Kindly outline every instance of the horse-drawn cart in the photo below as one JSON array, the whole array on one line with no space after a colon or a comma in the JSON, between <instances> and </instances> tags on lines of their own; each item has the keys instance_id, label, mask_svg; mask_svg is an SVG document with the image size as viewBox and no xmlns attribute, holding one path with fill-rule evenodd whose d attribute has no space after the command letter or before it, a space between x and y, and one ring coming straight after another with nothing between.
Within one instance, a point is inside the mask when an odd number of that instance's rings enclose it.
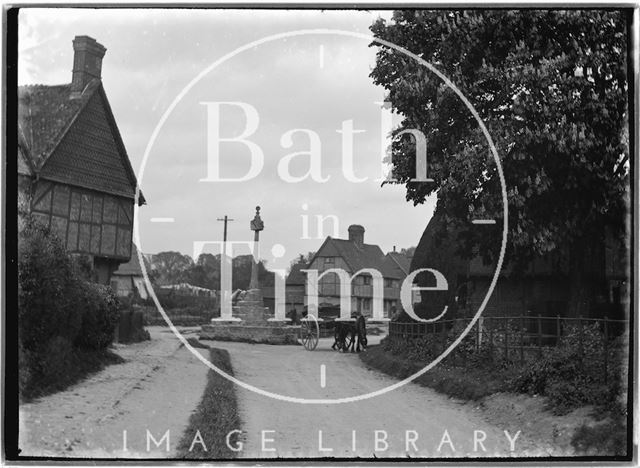
<instances>
[{"instance_id":1,"label":"horse-drawn cart","mask_svg":"<svg viewBox=\"0 0 640 468\"><path fill-rule=\"evenodd\" d=\"M300 342L309 352L317 348L321 334L321 328L318 321L324 322L326 328L333 331L334 342L331 349L342 351L346 351L354 346L357 341L357 351L359 351L361 346L365 349L367 344L365 319L361 316L355 318L344 320L337 318L332 318L329 322L322 319L318 319L312 314L308 314L300 320Z\"/></svg>"}]
</instances>

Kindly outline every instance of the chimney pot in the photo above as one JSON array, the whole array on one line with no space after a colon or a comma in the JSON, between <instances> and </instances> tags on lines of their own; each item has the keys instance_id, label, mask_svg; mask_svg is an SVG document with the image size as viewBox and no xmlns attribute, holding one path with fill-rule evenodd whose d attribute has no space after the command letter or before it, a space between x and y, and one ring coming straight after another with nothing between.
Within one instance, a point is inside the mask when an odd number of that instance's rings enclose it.
<instances>
[{"instance_id":1,"label":"chimney pot","mask_svg":"<svg viewBox=\"0 0 640 468\"><path fill-rule=\"evenodd\" d=\"M72 93L80 93L84 90L88 83L95 79L101 80L102 60L106 52L106 48L94 39L88 36L76 36L73 41L74 57L71 89Z\"/></svg>"},{"instance_id":2,"label":"chimney pot","mask_svg":"<svg viewBox=\"0 0 640 468\"><path fill-rule=\"evenodd\" d=\"M364 236L365 230L363 226L359 225L350 225L348 229L349 239L350 241L355 243L358 247L362 247L364 243Z\"/></svg>"}]
</instances>

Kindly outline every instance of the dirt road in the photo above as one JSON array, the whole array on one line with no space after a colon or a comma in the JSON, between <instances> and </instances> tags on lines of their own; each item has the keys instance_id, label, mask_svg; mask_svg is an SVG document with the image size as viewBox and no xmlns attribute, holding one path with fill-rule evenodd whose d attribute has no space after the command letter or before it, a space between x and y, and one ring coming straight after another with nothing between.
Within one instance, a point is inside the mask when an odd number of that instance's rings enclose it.
<instances>
[{"instance_id":1,"label":"dirt road","mask_svg":"<svg viewBox=\"0 0 640 468\"><path fill-rule=\"evenodd\" d=\"M367 400L335 405L308 405L279 401L238 387L240 409L243 425L244 447L238 456L251 458L266 457L463 457L548 455L523 431L516 438L516 431L491 425L481 418L479 412L471 411L469 407L423 387L410 384L391 392ZM260 388L290 396L309 398L333 398L357 395L379 389L397 381L366 367L356 354L342 354L331 351L329 339L322 339L316 351L308 352L300 347L218 342L205 342L229 350L236 377ZM326 369L325 388L321 386L321 365ZM509 437L514 441L512 449Z\"/></svg>"},{"instance_id":2,"label":"dirt road","mask_svg":"<svg viewBox=\"0 0 640 468\"><path fill-rule=\"evenodd\" d=\"M172 456L192 412L200 401L205 387L208 369L184 348L180 348L178 339L166 328L148 327L153 340L125 346L116 345L115 352L125 358L127 362L109 366L102 371L68 389L21 406L19 415L20 423L19 445L24 456L99 457L165 457ZM152 441L147 452L147 428L157 442L169 430L169 452L164 442L157 448ZM127 451L123 450L123 431L127 431Z\"/></svg>"},{"instance_id":3,"label":"dirt road","mask_svg":"<svg viewBox=\"0 0 640 468\"><path fill-rule=\"evenodd\" d=\"M239 458L294 457L385 457L536 456L552 454L553 447L541 446L525 428L518 434L518 427L498 427L485 421L480 411L423 387L409 384L401 388L371 399L336 405L307 405L278 401L237 386L243 445ZM189 416L201 400L206 384L208 369L184 348L179 348L179 342L168 329L151 328L152 341L128 346L118 346L115 351L128 361L111 366L67 390L21 406L20 411L20 446L26 456L161 458L172 457L188 423ZM356 354L341 354L330 350L330 340L322 339L316 351L309 352L298 346L278 346L206 341L204 343L229 350L236 377L262 389L294 397L311 398L333 398L354 396L380 389L397 381L387 376L367 368ZM147 429L157 442L168 432L169 451L164 443L148 445ZM225 443L224 439L204 442L208 445ZM123 446L124 430L127 434L126 451ZM369 337L372 344L378 341L378 337Z\"/></svg>"}]
</instances>

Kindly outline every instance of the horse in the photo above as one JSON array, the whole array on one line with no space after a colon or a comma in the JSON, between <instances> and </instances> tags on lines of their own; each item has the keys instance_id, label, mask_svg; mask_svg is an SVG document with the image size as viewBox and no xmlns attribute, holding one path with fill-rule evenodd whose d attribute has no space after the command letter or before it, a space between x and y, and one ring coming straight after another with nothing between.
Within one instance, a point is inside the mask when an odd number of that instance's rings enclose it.
<instances>
[{"instance_id":1,"label":"horse","mask_svg":"<svg viewBox=\"0 0 640 468\"><path fill-rule=\"evenodd\" d=\"M366 321L364 316L360 315L356 318L356 323L335 321L334 340L334 344L332 345L332 349L346 352L350 349L353 353L355 348L355 352L360 352L360 350L366 351L368 340L367 342L366 329ZM346 339L350 334L351 340L349 347L346 344Z\"/></svg>"}]
</instances>

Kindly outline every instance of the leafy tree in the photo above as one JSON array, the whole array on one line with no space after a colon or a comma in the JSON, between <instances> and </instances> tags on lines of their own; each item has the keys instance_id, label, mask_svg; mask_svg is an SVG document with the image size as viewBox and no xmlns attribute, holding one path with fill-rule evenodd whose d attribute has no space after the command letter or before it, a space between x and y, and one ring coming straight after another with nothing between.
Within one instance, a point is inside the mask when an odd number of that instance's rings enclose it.
<instances>
[{"instance_id":1,"label":"leafy tree","mask_svg":"<svg viewBox=\"0 0 640 468\"><path fill-rule=\"evenodd\" d=\"M220 281L220 255L215 255L207 253L202 253L198 258L195 264L186 271L186 279L188 283L201 287L214 290L219 289Z\"/></svg>"},{"instance_id":2,"label":"leafy tree","mask_svg":"<svg viewBox=\"0 0 640 468\"><path fill-rule=\"evenodd\" d=\"M232 289L239 289L245 290L249 289L253 259L253 255L242 255L233 258L232 266L233 264ZM268 271L265 266L263 260L258 263L258 276L261 286L272 286L274 283L273 273Z\"/></svg>"},{"instance_id":3,"label":"leafy tree","mask_svg":"<svg viewBox=\"0 0 640 468\"><path fill-rule=\"evenodd\" d=\"M297 258L296 258L291 262L291 266L298 264L302 264L307 265L311 260L315 254L317 252L309 251L306 255L302 254L299 254Z\"/></svg>"},{"instance_id":4,"label":"leafy tree","mask_svg":"<svg viewBox=\"0 0 640 468\"><path fill-rule=\"evenodd\" d=\"M414 246L407 248L402 248L400 251L400 253L408 257L412 257L415 255L416 247Z\"/></svg>"},{"instance_id":5,"label":"leafy tree","mask_svg":"<svg viewBox=\"0 0 640 468\"><path fill-rule=\"evenodd\" d=\"M152 268L157 276L157 281L161 284L174 284L186 281L186 273L194 264L193 259L188 255L184 255L179 252L173 251L161 252L153 256Z\"/></svg>"},{"instance_id":6,"label":"leafy tree","mask_svg":"<svg viewBox=\"0 0 640 468\"><path fill-rule=\"evenodd\" d=\"M173 251L166 251L153 256L152 267L153 272L159 284L173 284L185 282L197 286L217 291L220 287L221 268L220 261L220 255L215 255L204 253L199 256L196 262L188 255ZM253 255L242 255L232 258L232 289L248 289L250 283ZM263 261L258 264L258 276L262 286L270 286L274 284L273 273L268 271Z\"/></svg>"},{"instance_id":7,"label":"leafy tree","mask_svg":"<svg viewBox=\"0 0 640 468\"><path fill-rule=\"evenodd\" d=\"M628 14L612 10L486 10L428 11L408 10L394 12L391 22L380 19L370 27L375 36L401 46L423 58L451 79L478 111L496 145L506 181L509 208L507 261L519 272L535 257L558 253L567 260L571 283L570 314L585 313L595 289L584 274L589 271L603 275L604 226L613 227L617 235L624 236L629 180L627 52ZM429 70L411 58L386 46L379 46L372 80L385 88L394 110L404 118L395 135L406 129L421 129L428 141L428 176L433 182L411 182L415 175L415 140L406 134L395 139L390 152L394 178L406 186L406 199L419 205L432 193L437 193L437 213L458 225L460 254L469 257L481 251L486 262L496 262L503 222L501 188L497 170L479 126L457 95ZM473 228L471 219L492 218L499 222L493 227Z\"/></svg>"}]
</instances>

